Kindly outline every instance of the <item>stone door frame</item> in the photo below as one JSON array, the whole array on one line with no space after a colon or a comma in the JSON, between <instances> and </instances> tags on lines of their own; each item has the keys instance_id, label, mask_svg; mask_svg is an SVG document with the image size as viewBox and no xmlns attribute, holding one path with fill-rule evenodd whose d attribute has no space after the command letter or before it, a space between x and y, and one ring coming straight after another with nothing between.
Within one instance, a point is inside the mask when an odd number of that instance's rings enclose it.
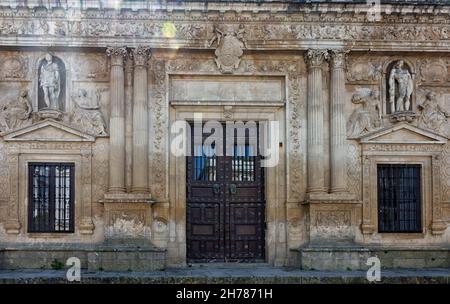
<instances>
[{"instance_id":1,"label":"stone door frame","mask_svg":"<svg viewBox=\"0 0 450 304\"><path fill-rule=\"evenodd\" d=\"M172 266L186 266L186 242L186 156L177 157L170 153L170 143L175 136L171 133L168 147L169 153L169 200L170 204L169 219L169 236L167 265ZM180 104L172 103L170 107L170 126L177 120L194 120L194 113L202 113L204 119L211 119L221 121L231 120L236 121L242 120L267 121L279 121L279 129L280 143L285 143L285 104L281 103L277 105L271 104L266 106L258 105L252 105L232 106L226 103L217 103L217 105L207 105L196 103L188 104L184 103ZM286 255L286 250L281 250L281 246L285 247L286 227L277 227L277 223L287 219L279 219L282 209L285 209L285 203L282 199L286 184L285 175L285 148L279 147L280 157L278 166L265 169L265 192L266 202L265 215L267 226L265 237L266 262L272 265L281 265L285 263ZM270 187L266 185L278 185Z\"/></svg>"}]
</instances>

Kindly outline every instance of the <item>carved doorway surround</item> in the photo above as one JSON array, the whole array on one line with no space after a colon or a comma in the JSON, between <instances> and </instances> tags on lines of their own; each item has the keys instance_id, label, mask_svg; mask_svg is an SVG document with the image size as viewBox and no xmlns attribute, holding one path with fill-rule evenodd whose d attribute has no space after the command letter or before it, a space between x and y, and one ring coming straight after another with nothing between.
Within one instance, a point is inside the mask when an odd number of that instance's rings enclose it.
<instances>
[{"instance_id":1,"label":"carved doorway surround","mask_svg":"<svg viewBox=\"0 0 450 304\"><path fill-rule=\"evenodd\" d=\"M185 102L180 103L172 102L170 109L170 125L179 120L188 121L193 121L196 113L201 113L204 120L229 121L275 121L279 123L279 135L280 143L285 143L285 103L262 105L256 105L245 104L237 106L219 102L215 105L203 105L196 102L189 104ZM279 211L285 208L284 194L286 182L285 177L286 171L284 167L285 161L284 149L279 147L279 161L277 166L265 168L265 190L266 204L265 215L267 226L265 236L265 252L266 262L272 265L282 265L286 258L286 252L281 249L285 244L283 238L286 234L285 227L279 227L278 223L286 221L284 213ZM186 157L172 155L169 148L169 199L170 203L168 257L168 266L186 266L186 211ZM172 133L170 143L176 135Z\"/></svg>"}]
</instances>

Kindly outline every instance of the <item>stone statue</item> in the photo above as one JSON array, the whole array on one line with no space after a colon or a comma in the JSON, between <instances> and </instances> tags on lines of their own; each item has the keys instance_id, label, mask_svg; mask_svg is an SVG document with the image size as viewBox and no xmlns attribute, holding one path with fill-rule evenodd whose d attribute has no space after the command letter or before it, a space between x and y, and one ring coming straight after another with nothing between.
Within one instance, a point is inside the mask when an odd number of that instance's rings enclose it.
<instances>
[{"instance_id":1,"label":"stone statue","mask_svg":"<svg viewBox=\"0 0 450 304\"><path fill-rule=\"evenodd\" d=\"M404 67L404 60L399 60L394 66L390 73L389 80L389 91L390 101L389 99L391 114L398 112L410 111L411 102L411 98L413 91L413 82L412 77L408 69Z\"/></svg>"},{"instance_id":2,"label":"stone statue","mask_svg":"<svg viewBox=\"0 0 450 304\"><path fill-rule=\"evenodd\" d=\"M447 118L450 117L450 113L443 110L440 106L437 100L435 92L428 92L425 96L425 100L418 107L421 112L418 121L418 127L424 128L432 130L438 133L448 135L450 127Z\"/></svg>"},{"instance_id":3,"label":"stone statue","mask_svg":"<svg viewBox=\"0 0 450 304\"><path fill-rule=\"evenodd\" d=\"M357 104L361 104L362 106L354 111L351 115L347 125L347 130L349 138L355 138L379 128L382 126L381 109L379 105L379 95L378 91L367 91L355 94L352 98L352 103Z\"/></svg>"},{"instance_id":4,"label":"stone statue","mask_svg":"<svg viewBox=\"0 0 450 304\"><path fill-rule=\"evenodd\" d=\"M69 122L74 124L80 127L84 132L95 135L106 135L106 124L103 116L98 105L101 97L100 93L97 92L97 105L92 107L87 105L91 103L91 99L88 95L86 89L79 89L77 94L72 97L74 106L72 110L69 114Z\"/></svg>"},{"instance_id":5,"label":"stone statue","mask_svg":"<svg viewBox=\"0 0 450 304\"><path fill-rule=\"evenodd\" d=\"M27 90L23 90L17 99L12 100L2 107L0 114L0 131L7 131L19 128L28 125L30 121L32 111L32 107L30 103Z\"/></svg>"},{"instance_id":6,"label":"stone statue","mask_svg":"<svg viewBox=\"0 0 450 304\"><path fill-rule=\"evenodd\" d=\"M48 54L45 57L46 62L42 64L40 71L40 80L39 78L40 85L44 93L44 101L47 107L51 109L58 110L60 109L59 98L61 87L60 72L59 67L57 63L53 61L52 55Z\"/></svg>"}]
</instances>

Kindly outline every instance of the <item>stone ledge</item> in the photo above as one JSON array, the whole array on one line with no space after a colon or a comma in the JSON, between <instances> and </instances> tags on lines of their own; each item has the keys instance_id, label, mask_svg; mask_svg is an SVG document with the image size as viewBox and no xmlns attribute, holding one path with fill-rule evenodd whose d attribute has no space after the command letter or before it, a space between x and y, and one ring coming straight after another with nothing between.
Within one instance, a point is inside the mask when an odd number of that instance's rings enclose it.
<instances>
[{"instance_id":1,"label":"stone ledge","mask_svg":"<svg viewBox=\"0 0 450 304\"><path fill-rule=\"evenodd\" d=\"M204 269L168 269L164 271L142 272L81 272L81 284L166 284L367 284L371 283L366 279L366 271L305 271L289 268L262 267L258 266L253 268L222 268L208 267ZM381 271L381 284L405 283L416 284L428 284L433 283L450 284L450 269L433 269L420 271L412 270ZM65 270L58 271L48 270L24 270L20 271L0 271L0 284L11 283L21 284L40 283L68 284Z\"/></svg>"}]
</instances>

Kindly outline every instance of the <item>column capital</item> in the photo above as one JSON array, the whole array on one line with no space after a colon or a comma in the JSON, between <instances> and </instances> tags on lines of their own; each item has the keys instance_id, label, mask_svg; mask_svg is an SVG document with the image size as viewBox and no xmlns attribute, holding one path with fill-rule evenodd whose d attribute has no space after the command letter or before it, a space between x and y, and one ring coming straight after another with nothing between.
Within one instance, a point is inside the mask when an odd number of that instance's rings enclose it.
<instances>
[{"instance_id":1,"label":"column capital","mask_svg":"<svg viewBox=\"0 0 450 304\"><path fill-rule=\"evenodd\" d=\"M134 65L137 66L146 66L147 64L148 59L151 57L151 51L149 47L143 46L139 46L137 47L132 49L131 55L134 60Z\"/></svg>"},{"instance_id":2,"label":"column capital","mask_svg":"<svg viewBox=\"0 0 450 304\"><path fill-rule=\"evenodd\" d=\"M333 49L329 51L329 54L331 66L332 69L343 68L345 67L346 55L351 51L344 49Z\"/></svg>"},{"instance_id":3,"label":"column capital","mask_svg":"<svg viewBox=\"0 0 450 304\"><path fill-rule=\"evenodd\" d=\"M309 68L314 68L321 67L321 66L325 60L328 60L329 56L328 50L324 49L309 49L305 54L305 58L304 56L305 61Z\"/></svg>"},{"instance_id":4,"label":"column capital","mask_svg":"<svg viewBox=\"0 0 450 304\"><path fill-rule=\"evenodd\" d=\"M111 65L116 66L123 66L124 62L124 60L128 54L127 49L124 45L119 47L107 47L106 52L107 56L112 58L111 59Z\"/></svg>"}]
</instances>

